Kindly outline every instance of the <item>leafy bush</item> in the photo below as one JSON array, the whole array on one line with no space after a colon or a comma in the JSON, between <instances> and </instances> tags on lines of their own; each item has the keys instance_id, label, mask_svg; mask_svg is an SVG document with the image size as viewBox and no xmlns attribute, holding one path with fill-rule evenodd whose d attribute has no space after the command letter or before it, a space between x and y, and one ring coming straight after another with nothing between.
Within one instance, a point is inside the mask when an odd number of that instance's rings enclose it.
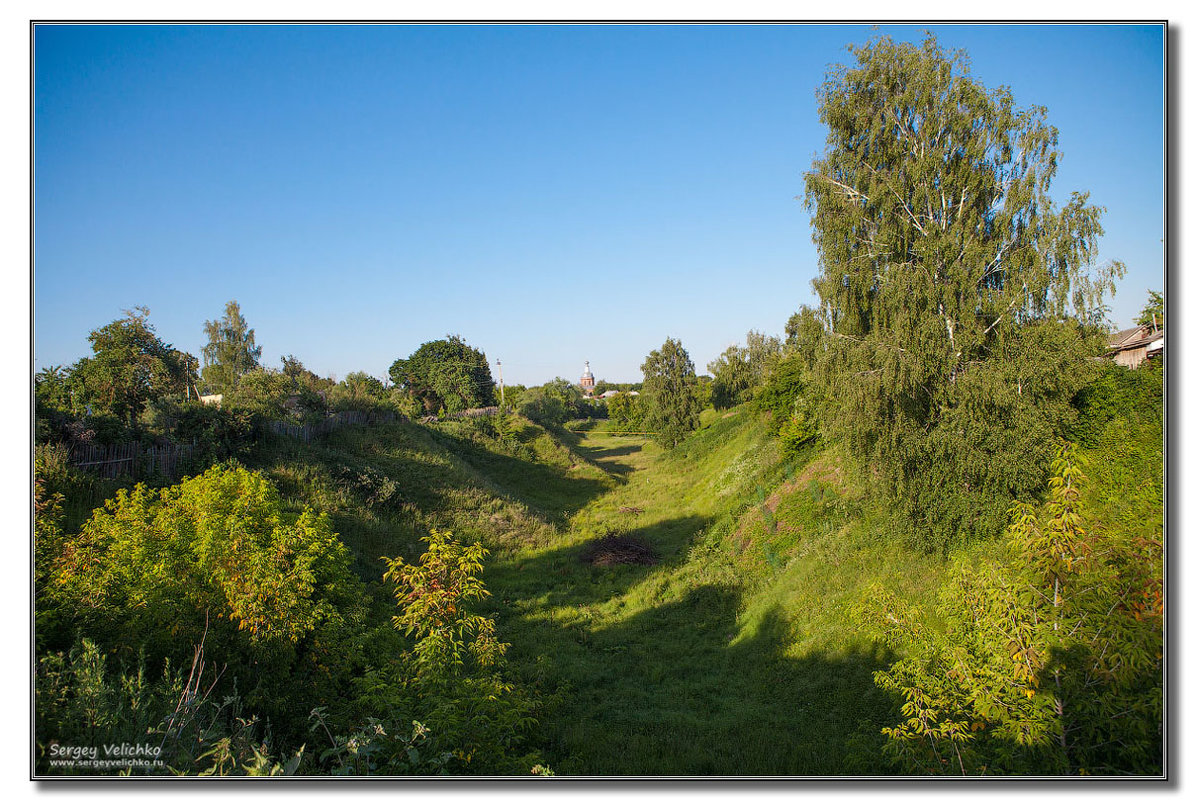
<instances>
[{"instance_id":1,"label":"leafy bush","mask_svg":"<svg viewBox=\"0 0 1197 801\"><path fill-rule=\"evenodd\" d=\"M939 611L947 626L941 630L925 623L882 589L862 609L863 617L889 645L906 653L904 658L874 676L878 685L902 700L902 723L883 730L888 739L886 750L904 768L926 773L1060 773L1159 774L1162 768L1162 546L1159 539L1086 529L1080 491L1083 478L1072 446L1060 446L1052 465L1051 495L1041 516L1030 505L1015 504L1002 555L974 567L964 563L942 593Z\"/></svg>"},{"instance_id":2,"label":"leafy bush","mask_svg":"<svg viewBox=\"0 0 1197 801\"><path fill-rule=\"evenodd\" d=\"M315 708L311 714L313 721L311 731L323 730L331 745L319 753L319 764L332 776L406 775L433 775L450 773L450 767L458 762L456 755L446 751L430 753L426 745L430 729L418 721L411 721L410 733L400 724L371 717L363 724L349 734L334 734L324 719L324 708Z\"/></svg>"},{"instance_id":3,"label":"leafy bush","mask_svg":"<svg viewBox=\"0 0 1197 801\"><path fill-rule=\"evenodd\" d=\"M364 372L358 371L349 374L328 393L328 400L330 407L338 411L373 411L388 406L388 392L381 381Z\"/></svg>"},{"instance_id":4,"label":"leafy bush","mask_svg":"<svg viewBox=\"0 0 1197 801\"><path fill-rule=\"evenodd\" d=\"M291 645L317 629L344 625L340 608L354 592L348 553L331 529L328 518L306 509L298 515L284 515L277 490L262 476L237 466L216 466L199 476L158 491L139 484L131 491L122 490L95 513L54 563L52 584L55 605L70 612L79 626L96 636L102 631L110 642L144 643L158 656L177 653L176 642L198 642L210 621L243 646Z\"/></svg>"},{"instance_id":5,"label":"leafy bush","mask_svg":"<svg viewBox=\"0 0 1197 801\"><path fill-rule=\"evenodd\" d=\"M452 754L456 761L455 772L494 774L529 773L536 755L524 752L526 738L535 722L531 716L532 701L519 689L501 677L507 644L498 640L493 620L473 612L471 606L489 597L481 578L486 550L481 544L463 545L449 533L435 530L422 540L429 546L418 565L405 562L402 558L386 559L386 580L394 583L399 613L393 617L394 625L415 638L415 645L399 666L400 673L378 686L380 706L392 711L392 720L422 721L421 730L427 737L427 750L434 754ZM392 731L403 731L394 721L386 727ZM431 766L439 770L446 763L435 760Z\"/></svg>"},{"instance_id":6,"label":"leafy bush","mask_svg":"<svg viewBox=\"0 0 1197 801\"><path fill-rule=\"evenodd\" d=\"M35 452L34 508L35 592L40 596L52 567L52 562L62 550L63 545L62 506L65 497L54 485L54 479L66 473L70 469L66 462L66 449L60 446L38 445Z\"/></svg>"},{"instance_id":7,"label":"leafy bush","mask_svg":"<svg viewBox=\"0 0 1197 801\"><path fill-rule=\"evenodd\" d=\"M139 774L238 775L278 775L295 773L302 757L302 749L283 765L274 760L261 738L261 727L255 718L242 716L241 700L235 688L214 695L222 676L210 670L206 679L202 644L196 648L190 671L187 675L167 662L159 676L151 676L143 656L132 669L118 663L115 667L95 642L83 638L68 653L53 652L40 658L35 676L36 708L36 765L39 774L114 775L125 770ZM148 762L160 760L162 765L130 768L89 765L52 765L50 760L67 748L92 748L99 759L116 758L102 749L119 744L144 748L147 753L134 758Z\"/></svg>"},{"instance_id":8,"label":"leafy bush","mask_svg":"<svg viewBox=\"0 0 1197 801\"><path fill-rule=\"evenodd\" d=\"M172 436L177 442L196 445L192 462L205 468L215 463L244 455L252 445L254 433L252 419L249 413L191 401L178 407L175 414Z\"/></svg>"},{"instance_id":9,"label":"leafy bush","mask_svg":"<svg viewBox=\"0 0 1197 801\"><path fill-rule=\"evenodd\" d=\"M367 466L359 470L342 465L338 470L337 483L356 494L368 508L372 508L398 502L398 484L392 479Z\"/></svg>"},{"instance_id":10,"label":"leafy bush","mask_svg":"<svg viewBox=\"0 0 1197 801\"><path fill-rule=\"evenodd\" d=\"M784 420L778 431L778 435L781 441L781 453L784 461L794 461L806 446L814 442L817 438L817 430L814 415L802 408L794 412L788 419Z\"/></svg>"},{"instance_id":11,"label":"leafy bush","mask_svg":"<svg viewBox=\"0 0 1197 801\"><path fill-rule=\"evenodd\" d=\"M292 396L293 386L292 379L280 371L257 368L240 375L234 387L223 392L222 406L227 409L246 412L265 420L280 420L288 417L287 401Z\"/></svg>"},{"instance_id":12,"label":"leafy bush","mask_svg":"<svg viewBox=\"0 0 1197 801\"><path fill-rule=\"evenodd\" d=\"M1078 392L1073 402L1079 413L1078 418L1070 433L1077 441L1086 445L1096 444L1105 426L1118 417L1138 420L1163 417L1163 383L1164 369L1162 360L1152 358L1135 370L1129 370L1110 361L1103 361L1092 382Z\"/></svg>"}]
</instances>

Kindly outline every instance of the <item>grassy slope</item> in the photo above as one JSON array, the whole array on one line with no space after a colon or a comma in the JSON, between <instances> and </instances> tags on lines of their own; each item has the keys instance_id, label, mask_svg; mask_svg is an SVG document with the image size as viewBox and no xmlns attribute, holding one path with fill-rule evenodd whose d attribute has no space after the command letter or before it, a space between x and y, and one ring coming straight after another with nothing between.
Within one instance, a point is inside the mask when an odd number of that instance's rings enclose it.
<instances>
[{"instance_id":1,"label":"grassy slope","mask_svg":"<svg viewBox=\"0 0 1197 801\"><path fill-rule=\"evenodd\" d=\"M583 434L576 447L620 482L573 513L555 541L499 554L486 574L513 664L557 698L542 717L545 756L559 773L598 775L809 775L884 770L883 765L850 762L848 742L863 722L874 732L891 705L873 686L870 672L882 665L871 644L853 633L845 602L859 583L875 576L877 564L852 517L853 500L829 489L812 495L810 484L821 476L820 467L780 465L775 444L748 411L727 416L707 416L707 425L676 452L667 455L646 439L606 437L601 429ZM658 565L590 566L580 559L584 544L600 535L631 532L654 544L662 558ZM792 476L774 517L791 532L781 541L753 535L767 491L788 476ZM929 581L936 569L920 558L885 549L888 571ZM820 465L835 465L834 455L822 455Z\"/></svg>"},{"instance_id":2,"label":"grassy slope","mask_svg":"<svg viewBox=\"0 0 1197 801\"><path fill-rule=\"evenodd\" d=\"M514 433L515 445L501 446L462 423L431 428L409 423L345 429L310 445L280 438L255 460L294 506L311 505L331 514L336 529L357 556L356 568L367 581L378 581L381 555L418 556L421 536L433 525L485 541L493 552L485 576L514 671L550 695L540 728L546 758L560 774L817 774L844 772L844 742L861 717L874 713L879 703L868 672L879 665L864 643L851 638L835 607L821 604L815 618L789 607L801 596L775 581L800 569L818 535L798 539L776 553L751 540L740 518L794 468L780 465L775 445L748 412L724 416L706 415L707 426L671 455L645 439L607 436L605 431L550 434L528 423ZM579 558L586 542L611 532L634 532L652 543L662 557L658 565L589 566ZM811 530L834 535L844 514L830 495L800 510ZM380 592L379 614L387 614L385 594ZM781 587L776 598L761 590Z\"/></svg>"},{"instance_id":3,"label":"grassy slope","mask_svg":"<svg viewBox=\"0 0 1197 801\"><path fill-rule=\"evenodd\" d=\"M296 506L310 503L331 514L366 580L377 581L381 555L418 556L420 538L432 525L485 541L493 551L485 576L514 671L550 698L541 714L540 747L559 775L831 775L888 772L873 750L880 726L893 720L894 704L874 687L870 675L890 658L855 631L849 610L865 586L876 582L929 608L947 571L943 562L888 544L886 520L861 501L860 478L835 448L812 453L799 464L782 465L775 445L750 411L704 415L704 427L672 454L641 438L608 436L604 429L554 435L524 423L506 446L480 435L467 423L430 428L408 423L343 430L310 447L281 439L260 463ZM1163 463L1152 449L1160 424L1111 429L1091 453L1096 462L1091 498L1102 525L1159 517ZM590 566L580 559L586 543L606 533L635 533L655 546L661 557L657 565Z\"/></svg>"}]
</instances>

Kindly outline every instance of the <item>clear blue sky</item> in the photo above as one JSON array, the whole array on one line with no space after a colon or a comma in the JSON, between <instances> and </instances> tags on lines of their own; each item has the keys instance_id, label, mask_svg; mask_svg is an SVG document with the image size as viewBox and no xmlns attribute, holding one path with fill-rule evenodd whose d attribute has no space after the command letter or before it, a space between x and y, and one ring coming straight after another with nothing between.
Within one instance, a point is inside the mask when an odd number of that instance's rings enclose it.
<instances>
[{"instance_id":1,"label":"clear blue sky","mask_svg":"<svg viewBox=\"0 0 1197 801\"><path fill-rule=\"evenodd\" d=\"M321 375L363 370L383 378L391 362L429 340L454 332L501 361L506 382L537 384L559 375L576 381L587 358L598 379L636 382L644 356L670 336L681 339L699 370L751 328L780 334L788 316L811 297L817 259L802 202L803 174L824 144L815 98L828 66L849 59L843 47L875 36L872 26L40 26L35 36L35 367L70 363L89 352L86 334L136 305L146 305L161 338L199 356L204 321L218 317L228 299L238 299L270 367L291 353ZM1130 268L1112 305L1114 322L1124 328L1163 280L1164 59L1160 26L934 26L942 45L969 51L974 75L987 86L1009 85L1019 105L1046 105L1064 157L1053 189L1058 201L1081 188L1107 209L1100 259L1121 258ZM924 26L882 26L878 32L918 41Z\"/></svg>"}]
</instances>

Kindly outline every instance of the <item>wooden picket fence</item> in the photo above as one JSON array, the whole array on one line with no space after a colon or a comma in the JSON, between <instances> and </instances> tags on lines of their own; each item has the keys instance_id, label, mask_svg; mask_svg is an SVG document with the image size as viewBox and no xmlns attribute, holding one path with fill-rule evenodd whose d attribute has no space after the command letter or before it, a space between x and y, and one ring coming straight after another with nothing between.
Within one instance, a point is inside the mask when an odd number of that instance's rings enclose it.
<instances>
[{"instance_id":1,"label":"wooden picket fence","mask_svg":"<svg viewBox=\"0 0 1197 801\"><path fill-rule=\"evenodd\" d=\"M177 479L180 465L191 457L195 446L188 444L173 444L146 446L133 442L107 446L79 444L72 446L69 457L71 464L83 470L96 473L104 478L114 479L121 476L130 476L137 479L159 476Z\"/></svg>"},{"instance_id":2,"label":"wooden picket fence","mask_svg":"<svg viewBox=\"0 0 1197 801\"><path fill-rule=\"evenodd\" d=\"M394 421L398 416L392 412L345 411L330 416L317 424L295 424L272 420L269 424L270 430L277 434L298 439L306 443L310 442L315 438L347 425L378 424Z\"/></svg>"}]
</instances>

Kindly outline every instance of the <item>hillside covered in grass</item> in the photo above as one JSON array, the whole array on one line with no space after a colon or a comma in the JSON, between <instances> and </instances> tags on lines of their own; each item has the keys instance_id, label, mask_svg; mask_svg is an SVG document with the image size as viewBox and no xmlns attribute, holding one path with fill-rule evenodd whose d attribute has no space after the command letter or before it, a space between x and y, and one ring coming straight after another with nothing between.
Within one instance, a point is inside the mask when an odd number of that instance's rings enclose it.
<instances>
[{"instance_id":1,"label":"hillside covered in grass","mask_svg":"<svg viewBox=\"0 0 1197 801\"><path fill-rule=\"evenodd\" d=\"M896 658L859 626L853 610L877 583L931 613L952 561L904 548L885 509L868 499L868 478L840 447L811 447L787 462L759 414L747 405L728 412L707 411L700 429L669 453L644 438L612 435L606 423L553 433L521 420L502 433L471 422L426 427L408 423L345 430L312 447L283 442L262 466L296 503L325 509L356 556L355 567L366 581L377 580L380 555L415 557L422 530L446 527L493 550L484 575L493 597L486 607L510 647L511 670L546 697L535 739L557 772L591 775L816 775L890 772L894 768L878 754L878 731L896 718L897 701L876 687L872 675ZM1086 491L1099 527L1157 525L1162 518L1161 406L1140 390L1138 406L1092 423L1085 452L1093 477ZM983 542L955 558L980 558L994 546ZM1150 382L1146 373L1124 379Z\"/></svg>"},{"instance_id":2,"label":"hillside covered in grass","mask_svg":"<svg viewBox=\"0 0 1197 801\"><path fill-rule=\"evenodd\" d=\"M707 408L696 430L671 451L642 436L620 435L606 419L550 429L513 415L422 424L406 420L347 426L308 441L269 435L241 456L243 464L277 488L281 518L321 516L345 552L334 595L336 634L316 624L280 654L251 656L245 679L265 660L295 684L235 685L256 726L242 730L244 742L266 739L275 759L306 752L292 769L315 773L346 765L344 750L317 762L310 749L319 745L302 719L319 705L330 743L347 742L355 724L394 709L418 710L398 699L413 680L395 678L396 658L412 645L391 623L396 603L383 576L390 558L417 565L432 529L488 549L480 574L488 592L473 610L492 619L499 641L510 643L500 675L518 702L518 736L475 746L512 748L524 765L460 756L448 772L505 772L543 763L561 775L613 776L688 775L887 775L901 768L887 756L881 730L900 720L901 700L874 680L905 653L861 624L859 609L879 587L935 622L940 592L961 564L975 564L999 552L997 541L981 541L948 555L907 546L873 476L840 445L809 443L783 457L783 441L772 435L767 415L750 403L723 411ZM1089 477L1083 492L1093 530L1159 543L1162 523L1162 373L1108 371L1081 400L1076 436ZM42 685L60 687L40 700L46 728L69 734L89 655L117 709L171 703L181 688L151 687L156 703L120 686L132 672L159 669L170 648L111 651L103 662L104 639L136 631L138 614L122 613L135 629L43 608L39 635L52 659ZM210 621L191 633L214 662L242 660L237 632L209 631ZM93 500L118 490L116 485L77 476L59 485ZM84 547L93 524L75 510L60 534ZM470 728L469 718L448 717L441 726ZM232 709L208 722L227 726ZM79 636L100 650L80 651ZM190 751L198 765L214 757Z\"/></svg>"},{"instance_id":3,"label":"hillside covered in grass","mask_svg":"<svg viewBox=\"0 0 1197 801\"><path fill-rule=\"evenodd\" d=\"M839 450L811 450L786 463L758 412L742 406L729 412L706 412L701 429L669 453L644 437L613 435L607 423L551 431L513 417L503 432L477 422L402 423L346 428L310 445L280 438L261 450L253 465L275 482L294 511L308 506L329 514L335 529L354 555L354 569L365 582L378 582L384 557L418 558L424 531L449 528L462 540L482 542L492 551L483 575L493 598L484 606L509 648L510 670L545 697L536 737L539 750L558 773L593 775L725 774L806 775L883 771L861 751L851 758L853 736L878 729L891 704L870 679L886 655L851 625L850 601L865 578L887 577L916 599L933 589L941 562L905 552L871 530L857 477Z\"/></svg>"}]
</instances>

